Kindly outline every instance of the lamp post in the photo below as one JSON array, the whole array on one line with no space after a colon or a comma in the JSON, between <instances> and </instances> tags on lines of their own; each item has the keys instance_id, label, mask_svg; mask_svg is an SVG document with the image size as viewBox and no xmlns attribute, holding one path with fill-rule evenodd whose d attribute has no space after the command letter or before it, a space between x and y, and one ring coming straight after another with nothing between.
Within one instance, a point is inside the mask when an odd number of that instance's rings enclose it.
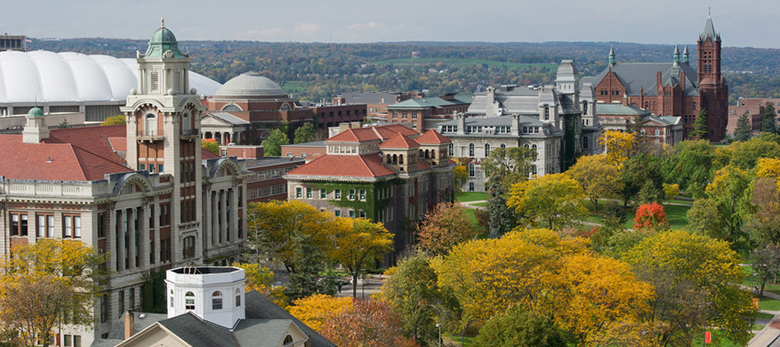
<instances>
[{"instance_id":1,"label":"lamp post","mask_svg":"<svg viewBox=\"0 0 780 347\"><path fill-rule=\"evenodd\" d=\"M442 342L441 333L441 328L442 324L440 323L436 323L436 327L438 328L438 347L441 347Z\"/></svg>"}]
</instances>

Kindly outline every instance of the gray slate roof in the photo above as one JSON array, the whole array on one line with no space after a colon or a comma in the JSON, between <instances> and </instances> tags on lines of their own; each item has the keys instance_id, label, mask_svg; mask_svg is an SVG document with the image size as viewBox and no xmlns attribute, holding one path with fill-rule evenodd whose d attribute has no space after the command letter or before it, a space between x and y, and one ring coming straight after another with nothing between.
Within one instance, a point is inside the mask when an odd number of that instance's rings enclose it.
<instances>
[{"instance_id":1,"label":"gray slate roof","mask_svg":"<svg viewBox=\"0 0 780 347\"><path fill-rule=\"evenodd\" d=\"M705 27L703 32L700 37L701 40L704 41L704 39L709 38L714 42L715 41L720 41L720 36L715 31L714 26L712 22L711 16L708 14L708 18L705 24Z\"/></svg>"},{"instance_id":2,"label":"gray slate roof","mask_svg":"<svg viewBox=\"0 0 780 347\"><path fill-rule=\"evenodd\" d=\"M242 347L233 337L229 330L216 324L202 320L191 312L190 312L168 319L157 322L161 325L193 347Z\"/></svg>"},{"instance_id":3,"label":"gray slate roof","mask_svg":"<svg viewBox=\"0 0 780 347\"><path fill-rule=\"evenodd\" d=\"M234 125L246 125L250 124L250 122L235 116L229 113L216 111L217 112L209 112L203 115L211 115L217 118Z\"/></svg>"},{"instance_id":4,"label":"gray slate roof","mask_svg":"<svg viewBox=\"0 0 780 347\"><path fill-rule=\"evenodd\" d=\"M619 115L623 116L628 115L632 116L641 115L650 115L651 112L642 109L634 105L625 105L617 103L596 103L596 114L600 116Z\"/></svg>"},{"instance_id":5,"label":"gray slate roof","mask_svg":"<svg viewBox=\"0 0 780 347\"><path fill-rule=\"evenodd\" d=\"M672 63L619 63L610 67L622 84L626 86L628 95L633 96L639 96L641 91L647 96L657 96L657 72L662 72L662 85L679 84L680 71L685 72L685 96L698 96L697 81L697 72L688 63L681 63L676 66ZM610 70L609 66L593 78L583 78L582 83L590 83L594 86L598 85Z\"/></svg>"},{"instance_id":6,"label":"gray slate roof","mask_svg":"<svg viewBox=\"0 0 780 347\"><path fill-rule=\"evenodd\" d=\"M240 322L236 328L234 335L240 346L276 346L280 344L286 336L287 329L293 324L292 320L286 319L247 319Z\"/></svg>"},{"instance_id":7,"label":"gray slate roof","mask_svg":"<svg viewBox=\"0 0 780 347\"><path fill-rule=\"evenodd\" d=\"M311 347L333 347L337 346L311 328L304 324L299 320L264 296L256 291L246 292L246 317L249 319L288 319L293 321L306 334L310 337Z\"/></svg>"}]
</instances>

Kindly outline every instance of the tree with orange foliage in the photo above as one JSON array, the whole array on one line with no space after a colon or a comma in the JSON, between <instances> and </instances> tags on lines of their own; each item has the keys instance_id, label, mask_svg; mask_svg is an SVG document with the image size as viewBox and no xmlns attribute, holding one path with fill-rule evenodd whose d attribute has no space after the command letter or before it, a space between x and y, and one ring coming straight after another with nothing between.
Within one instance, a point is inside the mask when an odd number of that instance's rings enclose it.
<instances>
[{"instance_id":1,"label":"tree with orange foliage","mask_svg":"<svg viewBox=\"0 0 780 347\"><path fill-rule=\"evenodd\" d=\"M472 239L476 234L476 230L472 229L471 224L461 206L453 203L440 203L431 211L427 214L425 219L418 227L418 242L421 247L427 251L435 255L441 255L445 254L454 246L459 243Z\"/></svg>"},{"instance_id":2,"label":"tree with orange foliage","mask_svg":"<svg viewBox=\"0 0 780 347\"><path fill-rule=\"evenodd\" d=\"M419 345L413 339L403 336L401 326L401 318L388 303L376 300L367 300L363 301L355 300L352 307L328 318L323 322L320 333L336 345L343 347L363 347L369 345L373 347L411 347Z\"/></svg>"},{"instance_id":3,"label":"tree with orange foliage","mask_svg":"<svg viewBox=\"0 0 780 347\"><path fill-rule=\"evenodd\" d=\"M634 221L634 229L640 231L654 231L669 230L670 227L664 207L656 202L651 202L653 203L644 204L638 207L636 213Z\"/></svg>"}]
</instances>

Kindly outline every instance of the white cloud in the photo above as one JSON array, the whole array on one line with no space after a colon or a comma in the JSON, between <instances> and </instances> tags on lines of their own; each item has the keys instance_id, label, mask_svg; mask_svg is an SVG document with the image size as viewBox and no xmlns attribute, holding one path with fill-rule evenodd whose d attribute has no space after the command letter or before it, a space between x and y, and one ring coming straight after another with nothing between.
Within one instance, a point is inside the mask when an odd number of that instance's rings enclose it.
<instances>
[{"instance_id":1,"label":"white cloud","mask_svg":"<svg viewBox=\"0 0 780 347\"><path fill-rule=\"evenodd\" d=\"M309 36L317 33L320 32L321 28L322 27L318 24L314 23L297 23L293 28L293 32L299 34L301 34Z\"/></svg>"},{"instance_id":2,"label":"white cloud","mask_svg":"<svg viewBox=\"0 0 780 347\"><path fill-rule=\"evenodd\" d=\"M373 22L363 23L357 23L353 24L348 27L349 30L372 29L376 29L384 26L384 24L375 22L371 21Z\"/></svg>"}]
</instances>

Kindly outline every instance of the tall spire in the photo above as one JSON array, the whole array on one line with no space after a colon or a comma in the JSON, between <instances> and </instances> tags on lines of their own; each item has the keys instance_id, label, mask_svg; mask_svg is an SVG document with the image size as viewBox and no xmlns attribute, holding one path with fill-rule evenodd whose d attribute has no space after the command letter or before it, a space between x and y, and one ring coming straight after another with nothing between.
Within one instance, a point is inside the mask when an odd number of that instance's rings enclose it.
<instances>
[{"instance_id":1,"label":"tall spire","mask_svg":"<svg viewBox=\"0 0 780 347\"><path fill-rule=\"evenodd\" d=\"M689 54L687 46L685 46L684 49L682 59L682 63L688 64L689 62Z\"/></svg>"},{"instance_id":2,"label":"tall spire","mask_svg":"<svg viewBox=\"0 0 780 347\"><path fill-rule=\"evenodd\" d=\"M680 54L678 46L676 44L675 49L673 55L673 61L675 66L678 66L680 61Z\"/></svg>"},{"instance_id":3,"label":"tall spire","mask_svg":"<svg viewBox=\"0 0 780 347\"><path fill-rule=\"evenodd\" d=\"M708 18L705 24L704 32L700 35L700 39L703 41L708 38L710 38L713 42L716 41L720 41L720 37L715 31L713 23L712 24L711 13L709 9L708 12Z\"/></svg>"},{"instance_id":4,"label":"tall spire","mask_svg":"<svg viewBox=\"0 0 780 347\"><path fill-rule=\"evenodd\" d=\"M609 65L615 65L615 55L614 48L615 47L611 46L609 54Z\"/></svg>"}]
</instances>

